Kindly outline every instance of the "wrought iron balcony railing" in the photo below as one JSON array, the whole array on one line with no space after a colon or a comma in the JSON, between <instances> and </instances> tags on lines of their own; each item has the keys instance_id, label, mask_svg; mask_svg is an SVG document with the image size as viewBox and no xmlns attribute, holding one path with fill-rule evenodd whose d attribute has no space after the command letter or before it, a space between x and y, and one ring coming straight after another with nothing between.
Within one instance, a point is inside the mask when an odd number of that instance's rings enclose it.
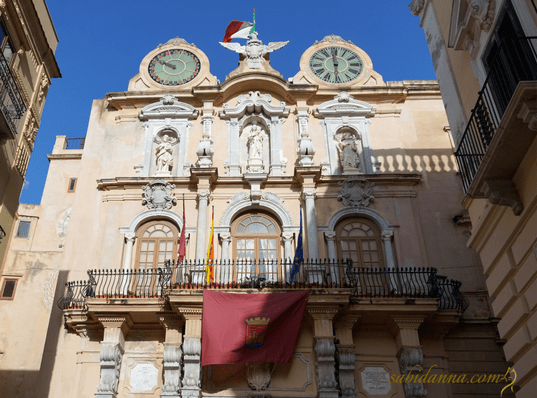
<instances>
[{"instance_id":1,"label":"wrought iron balcony railing","mask_svg":"<svg viewBox=\"0 0 537 398\"><path fill-rule=\"evenodd\" d=\"M0 108L12 132L14 137L17 133L17 129L19 121L26 111L26 106L9 66L8 62L0 51Z\"/></svg>"},{"instance_id":2,"label":"wrought iron balcony railing","mask_svg":"<svg viewBox=\"0 0 537 398\"><path fill-rule=\"evenodd\" d=\"M376 269L355 267L351 261L311 261L302 263L298 271L291 280L292 263L283 261L216 261L212 266L213 280L207 281L207 266L204 262L188 261L178 264L168 260L164 267L154 269L122 270L118 269L88 270L88 280L68 282L65 295L58 302L60 309L87 309L86 300L92 298L110 299L147 298L164 298L173 289L199 289L204 288L227 289L276 288L288 289L299 288L326 289L349 288L353 297L358 298L390 297L417 298L438 298L440 309L466 310L468 303L459 290L461 282L438 275L436 268L410 268Z\"/></svg>"},{"instance_id":3,"label":"wrought iron balcony railing","mask_svg":"<svg viewBox=\"0 0 537 398\"><path fill-rule=\"evenodd\" d=\"M86 138L67 138L66 141L66 145L65 149L72 149L70 150L79 149L84 149L85 139Z\"/></svg>"},{"instance_id":4,"label":"wrought iron balcony railing","mask_svg":"<svg viewBox=\"0 0 537 398\"><path fill-rule=\"evenodd\" d=\"M455 154L459 168L465 192L468 192L486 153L492 141L519 82L524 81L537 81L537 37L514 38L505 38L502 44L498 47L497 52L489 66L489 71L467 125Z\"/></svg>"}]
</instances>

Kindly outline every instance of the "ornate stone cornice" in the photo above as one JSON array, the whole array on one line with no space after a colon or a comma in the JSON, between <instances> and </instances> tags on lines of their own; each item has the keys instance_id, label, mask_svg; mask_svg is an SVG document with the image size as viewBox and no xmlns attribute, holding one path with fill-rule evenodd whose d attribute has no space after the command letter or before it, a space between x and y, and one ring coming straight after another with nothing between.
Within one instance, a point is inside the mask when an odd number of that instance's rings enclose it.
<instances>
[{"instance_id":1,"label":"ornate stone cornice","mask_svg":"<svg viewBox=\"0 0 537 398\"><path fill-rule=\"evenodd\" d=\"M419 15L425 4L425 0L413 0L408 6L410 9L413 15L418 16L420 16Z\"/></svg>"}]
</instances>

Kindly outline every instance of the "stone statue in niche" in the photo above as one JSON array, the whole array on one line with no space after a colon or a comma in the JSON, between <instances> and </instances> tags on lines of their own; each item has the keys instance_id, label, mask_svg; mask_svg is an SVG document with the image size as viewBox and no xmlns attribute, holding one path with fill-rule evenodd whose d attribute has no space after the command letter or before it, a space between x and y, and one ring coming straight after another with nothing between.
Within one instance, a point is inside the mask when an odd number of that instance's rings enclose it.
<instances>
[{"instance_id":1,"label":"stone statue in niche","mask_svg":"<svg viewBox=\"0 0 537 398\"><path fill-rule=\"evenodd\" d=\"M336 146L338 150L340 161L344 172L349 171L356 171L360 164L360 160L357 143L356 142L355 135L351 132L346 132L339 134L336 138Z\"/></svg>"},{"instance_id":2,"label":"stone statue in niche","mask_svg":"<svg viewBox=\"0 0 537 398\"><path fill-rule=\"evenodd\" d=\"M262 159L263 140L262 131L260 127L258 126L256 122L253 122L248 140L249 154L249 159Z\"/></svg>"},{"instance_id":3,"label":"stone statue in niche","mask_svg":"<svg viewBox=\"0 0 537 398\"><path fill-rule=\"evenodd\" d=\"M248 161L247 168L248 172L258 173L262 173L264 171L263 162L263 150L264 134L264 130L255 120L251 125L250 132L248 138L247 144L248 150Z\"/></svg>"},{"instance_id":4,"label":"stone statue in niche","mask_svg":"<svg viewBox=\"0 0 537 398\"><path fill-rule=\"evenodd\" d=\"M157 144L156 151L156 157L157 175L171 175L171 171L173 167L173 150L172 145L175 144L175 140L168 135L164 134L161 139L157 136L155 140Z\"/></svg>"}]
</instances>

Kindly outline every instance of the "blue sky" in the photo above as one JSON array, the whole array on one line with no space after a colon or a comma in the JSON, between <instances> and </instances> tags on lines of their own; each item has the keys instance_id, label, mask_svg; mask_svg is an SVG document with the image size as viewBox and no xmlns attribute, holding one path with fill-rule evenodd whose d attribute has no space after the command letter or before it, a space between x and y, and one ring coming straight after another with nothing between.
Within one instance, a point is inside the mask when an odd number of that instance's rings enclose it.
<instances>
[{"instance_id":1,"label":"blue sky","mask_svg":"<svg viewBox=\"0 0 537 398\"><path fill-rule=\"evenodd\" d=\"M243 1L178 1L154 2L135 0L95 0L90 2L66 0L46 0L60 41L57 49L56 56L63 78L54 80L48 94L39 132L26 177L27 181L20 198L20 202L36 204L40 202L48 168L47 154L51 153L56 135L65 135L71 138L85 137L92 99L103 98L106 93L126 91L129 79L138 73L140 63L144 56L160 44L178 36L197 46L208 56L212 74L222 81L237 65L239 55L222 47L219 43L223 38L226 26L233 20L252 21L252 8L256 6L256 28L263 43L289 40L289 45L271 54L271 65L287 79L297 73L301 54L316 41L332 33L351 41L366 52L372 60L374 69L387 81L408 80L432 80L436 78L419 18L412 15L408 7L409 0L281 1L277 0L261 2Z\"/></svg>"}]
</instances>

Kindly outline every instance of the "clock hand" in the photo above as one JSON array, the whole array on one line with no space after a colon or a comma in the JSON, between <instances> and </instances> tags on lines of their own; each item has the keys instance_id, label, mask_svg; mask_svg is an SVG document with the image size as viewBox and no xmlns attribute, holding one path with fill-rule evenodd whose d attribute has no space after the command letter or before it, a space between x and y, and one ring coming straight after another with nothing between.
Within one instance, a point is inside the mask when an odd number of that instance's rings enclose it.
<instances>
[{"instance_id":1,"label":"clock hand","mask_svg":"<svg viewBox=\"0 0 537 398\"><path fill-rule=\"evenodd\" d=\"M331 50L333 62L335 74L337 79L338 73L338 64L339 64L338 60L336 56L336 51L333 47Z\"/></svg>"},{"instance_id":2,"label":"clock hand","mask_svg":"<svg viewBox=\"0 0 537 398\"><path fill-rule=\"evenodd\" d=\"M163 65L165 65L173 69L176 69L176 66L167 62L166 62L162 60L157 61Z\"/></svg>"}]
</instances>

